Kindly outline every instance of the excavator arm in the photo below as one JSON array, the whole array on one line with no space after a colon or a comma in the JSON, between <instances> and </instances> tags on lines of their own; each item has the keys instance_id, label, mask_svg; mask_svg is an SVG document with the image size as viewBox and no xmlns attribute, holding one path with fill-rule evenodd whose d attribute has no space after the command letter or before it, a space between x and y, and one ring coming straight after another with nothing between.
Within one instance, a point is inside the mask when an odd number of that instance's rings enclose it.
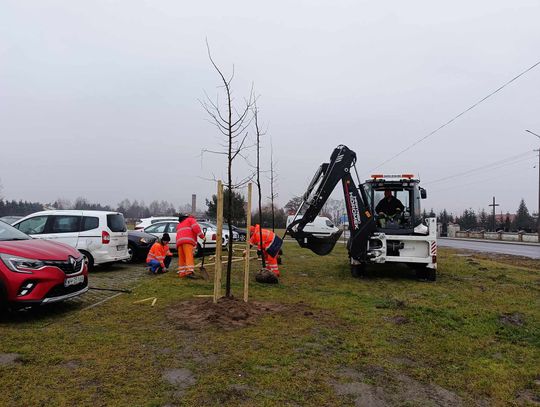
<instances>
[{"instance_id":1,"label":"excavator arm","mask_svg":"<svg viewBox=\"0 0 540 407\"><path fill-rule=\"evenodd\" d=\"M328 237L320 237L304 231L304 227L309 223L314 221L338 183L342 183L349 225L350 237L348 244L349 257L359 261L365 261L367 257L368 244L370 234L375 231L376 227L365 192L361 184L356 185L351 175L351 169L355 168L356 154L346 146L340 145L333 152L328 163L324 163L320 166L303 196L303 201L297 212L293 221L287 228L287 233L297 240L301 247L310 248L315 254L324 255L331 253L342 232L341 230ZM302 217L298 215L304 210Z\"/></svg>"}]
</instances>

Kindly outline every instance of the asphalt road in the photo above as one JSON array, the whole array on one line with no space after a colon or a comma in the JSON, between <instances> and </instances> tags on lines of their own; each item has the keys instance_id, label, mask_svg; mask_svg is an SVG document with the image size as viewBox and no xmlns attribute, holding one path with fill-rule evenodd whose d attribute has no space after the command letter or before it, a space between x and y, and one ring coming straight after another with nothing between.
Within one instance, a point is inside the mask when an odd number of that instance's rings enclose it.
<instances>
[{"instance_id":1,"label":"asphalt road","mask_svg":"<svg viewBox=\"0 0 540 407\"><path fill-rule=\"evenodd\" d=\"M535 259L540 259L540 245L515 244L507 243L489 242L466 240L460 240L441 238L436 239L439 247L449 247L459 249L465 249L483 252L504 254L528 257Z\"/></svg>"}]
</instances>

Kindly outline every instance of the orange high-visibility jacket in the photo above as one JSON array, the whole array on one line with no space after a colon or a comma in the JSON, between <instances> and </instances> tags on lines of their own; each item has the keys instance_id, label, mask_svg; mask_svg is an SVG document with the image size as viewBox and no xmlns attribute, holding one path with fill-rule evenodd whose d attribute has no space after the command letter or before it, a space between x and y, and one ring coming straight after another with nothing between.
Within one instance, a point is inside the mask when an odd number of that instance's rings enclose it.
<instances>
[{"instance_id":1,"label":"orange high-visibility jacket","mask_svg":"<svg viewBox=\"0 0 540 407\"><path fill-rule=\"evenodd\" d=\"M157 243L154 243L149 252L146 261L147 263L151 261L152 260L156 260L160 262L160 264L163 264L166 256L172 256L172 254L169 249L168 244L167 245L163 245L159 242L155 242Z\"/></svg>"},{"instance_id":2,"label":"orange high-visibility jacket","mask_svg":"<svg viewBox=\"0 0 540 407\"><path fill-rule=\"evenodd\" d=\"M250 239L250 244L256 246L260 251L263 247L265 249L273 242L275 235L272 231L266 229L262 229L262 239L263 243L261 248L260 239L260 225L255 225L255 229Z\"/></svg>"},{"instance_id":3,"label":"orange high-visibility jacket","mask_svg":"<svg viewBox=\"0 0 540 407\"><path fill-rule=\"evenodd\" d=\"M178 246L182 244L191 244L196 247L197 241L197 235L203 240L204 236L200 227L196 221L191 215L177 225L176 244Z\"/></svg>"}]
</instances>

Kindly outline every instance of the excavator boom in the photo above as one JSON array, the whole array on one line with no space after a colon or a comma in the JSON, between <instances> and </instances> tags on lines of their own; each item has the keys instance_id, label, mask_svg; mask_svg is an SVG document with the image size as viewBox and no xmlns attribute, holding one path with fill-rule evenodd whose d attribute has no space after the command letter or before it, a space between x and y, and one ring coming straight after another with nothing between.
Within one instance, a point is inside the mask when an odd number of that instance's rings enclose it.
<instances>
[{"instance_id":1,"label":"excavator boom","mask_svg":"<svg viewBox=\"0 0 540 407\"><path fill-rule=\"evenodd\" d=\"M296 214L294 220L287 229L287 233L297 240L301 247L310 248L315 254L324 255L331 253L342 232L341 230L328 237L320 237L304 231L304 227L316 218L338 183L342 183L347 212L350 235L348 249L350 257L360 261L366 261L369 235L377 229L368 204L368 200L360 182L356 185L351 175L351 171L356 162L356 154L346 146L340 145L333 152L328 163L323 163L316 172L303 197L303 201ZM298 215L305 210L301 217Z\"/></svg>"}]
</instances>

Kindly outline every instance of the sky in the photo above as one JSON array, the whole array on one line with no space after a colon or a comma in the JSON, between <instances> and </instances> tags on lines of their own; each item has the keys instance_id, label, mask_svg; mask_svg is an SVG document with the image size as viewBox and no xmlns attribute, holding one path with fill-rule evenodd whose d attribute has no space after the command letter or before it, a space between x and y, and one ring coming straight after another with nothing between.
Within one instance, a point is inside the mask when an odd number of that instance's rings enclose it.
<instances>
[{"instance_id":1,"label":"sky","mask_svg":"<svg viewBox=\"0 0 540 407\"><path fill-rule=\"evenodd\" d=\"M394 1L322 0L255 2L251 1L105 0L78 2L67 0L3 0L0 4L0 194L6 198L48 202L82 196L94 202L115 205L123 199L166 200L180 206L191 202L191 194L198 194L199 205L217 189L211 178L226 178L226 163L221 155L200 154L203 149L218 149L223 140L199 102L206 95L224 101L219 79L207 56L206 38L215 61L227 76L234 70L232 89L239 110L253 85L258 98L259 118L266 133L262 140L262 166L268 170L272 143L277 177L278 204L284 205L290 197L302 194L319 165L328 159L337 144L345 144L358 154L357 168L363 179L374 173L412 173L419 176L429 195L423 206L460 214L465 208L487 209L494 195L502 212L515 212L522 197L532 212L538 207L538 159L533 150L540 146L540 139L524 130L540 133L540 65L450 124L381 167L379 165L422 138L540 60L540 4L537 0L421 1ZM250 168L240 160L233 168L236 180L248 175ZM269 196L269 181L263 176L263 196ZM249 151L249 160L254 161L255 151Z\"/></svg>"}]
</instances>

